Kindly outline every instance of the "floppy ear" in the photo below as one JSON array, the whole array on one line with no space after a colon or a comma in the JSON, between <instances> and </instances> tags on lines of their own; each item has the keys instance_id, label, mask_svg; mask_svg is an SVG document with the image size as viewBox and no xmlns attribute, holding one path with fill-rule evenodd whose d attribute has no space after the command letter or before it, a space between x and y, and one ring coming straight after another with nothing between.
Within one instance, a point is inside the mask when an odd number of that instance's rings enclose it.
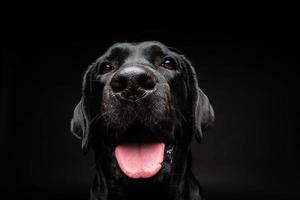
<instances>
[{"instance_id":1,"label":"floppy ear","mask_svg":"<svg viewBox=\"0 0 300 200\"><path fill-rule=\"evenodd\" d=\"M87 101L86 97L90 91L89 76L92 66L90 66L83 77L82 92L82 97L81 99L77 105L74 110L73 117L71 121L71 131L75 137L82 140L82 144L81 146L84 153L87 153L89 145L89 126L90 128L89 119L89 113L88 115L87 109L85 105L87 105L86 101Z\"/></svg>"},{"instance_id":2,"label":"floppy ear","mask_svg":"<svg viewBox=\"0 0 300 200\"><path fill-rule=\"evenodd\" d=\"M197 76L193 67L189 61L185 58L184 58L187 64L188 78L187 76L188 82L188 86L191 99L192 107L191 105L192 111L191 110L192 120L192 126L193 134L194 134L197 141L200 142L203 136L203 134L213 123L215 117L214 116L214 111L210 103L208 98L204 93L199 87L198 83Z\"/></svg>"},{"instance_id":3,"label":"floppy ear","mask_svg":"<svg viewBox=\"0 0 300 200\"><path fill-rule=\"evenodd\" d=\"M193 121L194 119L193 131L195 135L197 141L200 142L203 136L203 133L210 127L211 127L214 121L215 116L214 115L214 111L211 105L207 96L201 91L199 87L198 86L195 96L192 101L194 112Z\"/></svg>"},{"instance_id":4,"label":"floppy ear","mask_svg":"<svg viewBox=\"0 0 300 200\"><path fill-rule=\"evenodd\" d=\"M75 137L82 140L82 148L85 153L87 152L88 148L88 120L84 110L82 100L80 100L76 107L75 107L72 120L71 121L71 131Z\"/></svg>"}]
</instances>

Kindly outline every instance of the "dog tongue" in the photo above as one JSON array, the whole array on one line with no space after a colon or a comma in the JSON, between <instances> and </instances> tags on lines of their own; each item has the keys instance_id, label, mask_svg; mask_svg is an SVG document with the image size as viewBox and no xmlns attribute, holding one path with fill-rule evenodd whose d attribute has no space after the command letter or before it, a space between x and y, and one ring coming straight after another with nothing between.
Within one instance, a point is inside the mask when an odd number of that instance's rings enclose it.
<instances>
[{"instance_id":1,"label":"dog tongue","mask_svg":"<svg viewBox=\"0 0 300 200\"><path fill-rule=\"evenodd\" d=\"M158 173L161 167L163 161L165 144L163 143L148 143L146 144L124 144L116 146L115 152L116 158L120 168L128 177L133 178L148 178L153 176Z\"/></svg>"}]
</instances>

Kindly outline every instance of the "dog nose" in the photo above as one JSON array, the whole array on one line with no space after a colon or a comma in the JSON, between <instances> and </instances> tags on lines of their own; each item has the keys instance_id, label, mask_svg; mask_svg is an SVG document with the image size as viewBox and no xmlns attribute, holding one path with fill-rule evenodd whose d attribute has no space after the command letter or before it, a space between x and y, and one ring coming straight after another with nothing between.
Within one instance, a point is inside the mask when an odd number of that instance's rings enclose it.
<instances>
[{"instance_id":1,"label":"dog nose","mask_svg":"<svg viewBox=\"0 0 300 200\"><path fill-rule=\"evenodd\" d=\"M127 67L119 71L113 76L111 81L110 84L111 87L114 92L119 93L125 98L130 99L135 99L140 98L145 95L147 91L149 91L153 90L156 84L156 80L154 74L150 71L144 68L140 67L133 66L131 67Z\"/></svg>"}]
</instances>

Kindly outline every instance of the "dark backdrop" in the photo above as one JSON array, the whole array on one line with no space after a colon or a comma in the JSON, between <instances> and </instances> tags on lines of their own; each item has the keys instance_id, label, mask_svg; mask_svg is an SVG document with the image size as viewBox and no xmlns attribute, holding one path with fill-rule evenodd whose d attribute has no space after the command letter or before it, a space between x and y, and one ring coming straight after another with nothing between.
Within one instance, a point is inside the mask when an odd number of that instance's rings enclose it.
<instances>
[{"instance_id":1,"label":"dark backdrop","mask_svg":"<svg viewBox=\"0 0 300 200\"><path fill-rule=\"evenodd\" d=\"M296 70L298 56L296 42L298 25L292 10L279 7L271 12L272 8L252 9L245 13L243 9L231 18L227 17L232 11L201 13L207 9L202 6L173 6L141 5L140 9L121 5L117 8L113 5L97 7L77 5L69 6L30 3L16 4L4 5L5 21L3 26L3 42L1 58L1 179L1 191L12 199L27 197L34 199L88 199L90 186L94 172L91 154L84 156L81 151L79 141L70 134L69 125L73 110L80 98L81 79L86 67L105 51L112 43L125 41L134 42L149 40L157 40L181 50L193 63L198 74L200 86L208 96L215 110L216 120L215 127L206 134L201 144L193 143L194 163L193 169L202 186L207 199L283 199L300 197L299 189L298 136L297 128L299 121L296 96L299 91L297 84L299 75Z\"/></svg>"}]
</instances>

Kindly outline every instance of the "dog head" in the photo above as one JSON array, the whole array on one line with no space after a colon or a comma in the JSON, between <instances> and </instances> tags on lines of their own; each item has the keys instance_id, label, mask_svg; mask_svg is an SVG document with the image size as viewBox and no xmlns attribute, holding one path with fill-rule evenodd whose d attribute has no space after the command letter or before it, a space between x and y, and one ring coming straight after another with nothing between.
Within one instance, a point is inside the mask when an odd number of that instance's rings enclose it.
<instances>
[{"instance_id":1,"label":"dog head","mask_svg":"<svg viewBox=\"0 0 300 200\"><path fill-rule=\"evenodd\" d=\"M71 122L71 130L74 135L82 140L82 148L85 153L91 147L95 153L97 165L101 168L105 175L114 180L128 183L135 179L148 179L160 182L169 178L179 170L180 170L187 157L193 135L200 142L204 132L212 123L214 119L214 113L206 95L200 90L194 68L183 54L158 42L143 42L141 43L118 43L112 46L88 68L83 78L82 97L75 109L73 118Z\"/></svg>"}]
</instances>

